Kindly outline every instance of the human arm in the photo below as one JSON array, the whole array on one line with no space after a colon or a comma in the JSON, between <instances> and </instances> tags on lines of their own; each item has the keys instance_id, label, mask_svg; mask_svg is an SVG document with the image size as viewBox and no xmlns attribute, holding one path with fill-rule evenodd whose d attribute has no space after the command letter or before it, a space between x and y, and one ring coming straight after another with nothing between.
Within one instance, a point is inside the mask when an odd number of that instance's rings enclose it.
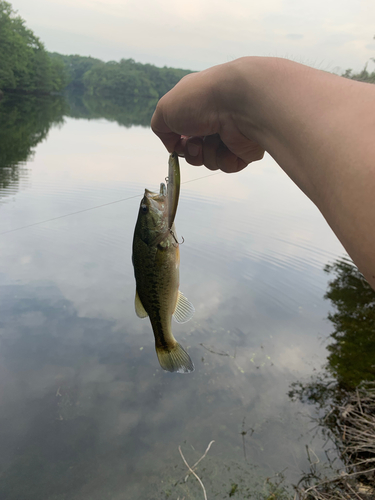
<instances>
[{"instance_id":1,"label":"human arm","mask_svg":"<svg viewBox=\"0 0 375 500\"><path fill-rule=\"evenodd\" d=\"M209 168L231 172L241 170L249 163L262 158L264 151L268 152L291 178L318 207L352 258L373 288L375 288L375 86L350 80L283 59L273 58L247 57L186 77L161 99L152 120L152 128L171 152L174 148L193 165L205 164ZM197 155L189 154L189 147L197 145Z\"/></svg>"}]
</instances>

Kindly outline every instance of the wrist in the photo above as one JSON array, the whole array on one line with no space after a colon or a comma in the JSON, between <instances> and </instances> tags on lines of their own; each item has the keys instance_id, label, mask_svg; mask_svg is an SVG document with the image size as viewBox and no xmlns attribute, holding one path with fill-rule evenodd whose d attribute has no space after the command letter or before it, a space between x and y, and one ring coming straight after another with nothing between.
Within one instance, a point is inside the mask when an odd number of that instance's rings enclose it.
<instances>
[{"instance_id":1,"label":"wrist","mask_svg":"<svg viewBox=\"0 0 375 500\"><path fill-rule=\"evenodd\" d=\"M245 135L250 134L253 139L259 141L263 144L271 135L277 135L285 129L285 122L290 119L296 120L296 111L301 111L300 117L304 116L299 101L306 101L303 90L305 80L311 78L310 72L318 72L311 68L282 58L250 56L238 59L228 64L228 71L231 75L228 97L228 109L232 110L234 120L239 126Z\"/></svg>"}]
</instances>

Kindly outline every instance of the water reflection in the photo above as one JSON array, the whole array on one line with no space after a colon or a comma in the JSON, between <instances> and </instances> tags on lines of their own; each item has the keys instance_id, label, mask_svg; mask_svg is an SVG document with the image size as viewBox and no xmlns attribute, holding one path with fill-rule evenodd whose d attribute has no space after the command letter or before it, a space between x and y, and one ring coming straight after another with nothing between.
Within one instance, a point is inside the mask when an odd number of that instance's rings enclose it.
<instances>
[{"instance_id":1,"label":"water reflection","mask_svg":"<svg viewBox=\"0 0 375 500\"><path fill-rule=\"evenodd\" d=\"M329 283L325 298L331 301L334 311L329 313L328 318L335 330L330 334L330 342L327 347L329 354L327 358L326 371L313 379L310 383L295 384L294 388L302 399L324 406L331 400L338 401L348 392L353 391L362 382L370 382L375 381L375 291L371 288L357 268L349 259L340 259L325 267L325 271L335 277Z\"/></svg>"},{"instance_id":2,"label":"water reflection","mask_svg":"<svg viewBox=\"0 0 375 500\"><path fill-rule=\"evenodd\" d=\"M221 379L230 376L231 367L223 364L220 370L210 371L210 379L204 371L191 383L186 384L182 377L160 376L160 370L155 368L153 346L140 350L137 344L130 345L126 332L117 330L115 323L104 319L79 317L72 301L67 301L55 285L47 283L0 286L1 345L0 372L1 410L0 425L2 480L0 484L0 497L8 499L77 498L101 499L106 495L112 498L166 498L169 491L184 493L185 498L196 498L200 488L192 481L184 482L186 470L170 447L181 444L190 462L197 456L208 434L217 438L216 451L206 460L202 476L211 492L230 493L233 483L246 499L255 490L269 492L278 489L278 476L266 484L261 479L262 469L253 465L245 466L228 451L234 439L240 449L240 434L230 415L244 412L239 392L234 394L231 385L225 385ZM251 446L258 454L267 445L260 437L260 428ZM190 446L191 441L196 443L197 450ZM212 363L205 361L205 371ZM255 452L248 452L254 462Z\"/></svg>"},{"instance_id":3,"label":"water reflection","mask_svg":"<svg viewBox=\"0 0 375 500\"><path fill-rule=\"evenodd\" d=\"M16 96L12 95L4 97L0 103L0 197L15 193L19 187L20 180L27 177L27 169L24 168L24 164L31 159L36 146L46 138L51 126L63 124L65 115L76 118L95 119L104 118L109 121L114 121L123 126L128 127L134 125L149 126L152 115L157 103L157 99L137 99L133 98L111 99L99 99L81 94L72 92L64 96Z\"/></svg>"},{"instance_id":4,"label":"water reflection","mask_svg":"<svg viewBox=\"0 0 375 500\"><path fill-rule=\"evenodd\" d=\"M190 377L176 377L158 369L150 323L139 321L134 312L135 285L131 260L131 244L139 202L145 187L155 190L166 174L167 156L159 140L146 127L119 127L117 121L76 119L67 115L62 128L51 128L46 140L40 142L29 168L30 184L8 203L1 205L0 232L30 225L26 230L4 233L0 239L0 278L1 282L0 321L0 415L2 436L0 498L91 500L137 498L200 498L200 485L191 478L185 484L186 469L177 450L180 444L189 463L197 461L213 438L215 442L198 471L210 494L225 498L271 495L280 478L274 475L284 469L287 482L296 482L307 465L305 445L311 443L310 422L300 416L312 410L301 402L292 404L286 395L291 382L307 374L325 358L316 334L329 335L329 326L324 321L329 307L323 299L327 278L322 269L323 264L343 251L318 212L267 157L260 168L248 169L237 176L212 175L181 163L183 180L176 230L186 239L181 248L181 288L196 306L196 315L187 325L174 325L177 337L188 347L197 369ZM83 116L91 106L77 102L63 113ZM126 201L65 218L60 216L121 199ZM316 453L323 457L323 441L318 439ZM135 111L124 109L124 125ZM49 223L31 225L47 219Z\"/></svg>"},{"instance_id":5,"label":"water reflection","mask_svg":"<svg viewBox=\"0 0 375 500\"><path fill-rule=\"evenodd\" d=\"M366 281L358 268L346 257L326 266L325 271L334 277L329 283L325 298L331 301L334 311L329 313L328 318L334 328L327 349L329 353L325 367L325 371L315 376L308 382L295 382L289 396L318 406L319 414L317 421L322 433L332 442L333 446L327 448L328 463L318 466L315 462L311 464L310 471L301 481L302 488L311 492L307 498L353 498L369 499L374 497L375 487L373 472L375 434L374 430L375 416L375 292ZM337 455L341 458L341 462L334 463Z\"/></svg>"},{"instance_id":6,"label":"water reflection","mask_svg":"<svg viewBox=\"0 0 375 500\"><path fill-rule=\"evenodd\" d=\"M19 97L7 96L2 99L0 105L0 196L11 194L17 190L21 178L26 175L26 171L22 166L31 156L37 144L45 139L51 126L63 123L63 117L67 109L66 101L60 97L47 97L25 96Z\"/></svg>"},{"instance_id":7,"label":"water reflection","mask_svg":"<svg viewBox=\"0 0 375 500\"><path fill-rule=\"evenodd\" d=\"M352 390L363 381L375 381L375 293L352 262L348 260L342 260L326 266L326 272L336 275L330 283L325 298L330 300L336 312L329 314L328 318L334 326L334 332L330 335L333 341L327 348L329 352L327 369L337 382L341 389Z\"/></svg>"},{"instance_id":8,"label":"water reflection","mask_svg":"<svg viewBox=\"0 0 375 500\"><path fill-rule=\"evenodd\" d=\"M8 286L0 288L2 328L1 345L1 374L2 410L0 427L2 446L1 460L3 468L0 497L9 499L30 498L76 498L77 491L88 482L87 488L94 490L97 486L93 474L100 474L100 482L113 480L121 468L124 479L131 472L133 462L150 447L141 438L142 433L133 431L142 426L142 418L138 411L140 397L148 405L150 414L159 397L151 388L137 383L138 363L141 353L137 348L129 348L124 340L123 332L113 333L113 323L99 318L79 318L72 302L66 300L53 284L41 284L32 286ZM148 370L144 360L142 370ZM112 490L109 484L105 491Z\"/></svg>"},{"instance_id":9,"label":"water reflection","mask_svg":"<svg viewBox=\"0 0 375 500\"><path fill-rule=\"evenodd\" d=\"M96 119L103 118L109 121L114 121L123 126L129 127L135 125L140 125L149 128L152 115L155 109L157 103L157 99L149 99L129 97L121 97L109 99L99 98L92 96L73 92L66 95L67 101L69 105L69 116L76 118Z\"/></svg>"}]
</instances>

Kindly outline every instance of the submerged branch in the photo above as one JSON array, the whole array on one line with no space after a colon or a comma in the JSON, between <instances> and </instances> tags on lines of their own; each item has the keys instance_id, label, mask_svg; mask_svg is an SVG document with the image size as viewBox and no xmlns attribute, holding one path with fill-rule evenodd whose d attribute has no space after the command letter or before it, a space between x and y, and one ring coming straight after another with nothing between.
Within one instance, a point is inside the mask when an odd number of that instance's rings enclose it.
<instances>
[{"instance_id":1,"label":"submerged branch","mask_svg":"<svg viewBox=\"0 0 375 500\"><path fill-rule=\"evenodd\" d=\"M191 468L193 471L201 461L205 457L209 450L211 446L215 441L213 439L209 444L205 452L202 456ZM190 472L185 476L184 482L186 482L189 476Z\"/></svg>"},{"instance_id":2,"label":"submerged branch","mask_svg":"<svg viewBox=\"0 0 375 500\"><path fill-rule=\"evenodd\" d=\"M196 478L200 484L202 488L204 496L204 499L207 500L207 496L205 488L202 481L194 471L193 469L198 465L201 460L205 457L214 441L211 441L208 446L205 452L202 456L193 466L194 467L190 467L185 458L182 452L181 447L181 446L178 447L180 454L185 464L189 470L189 473L193 474ZM185 479L185 483L187 479L189 474L188 474Z\"/></svg>"}]
</instances>

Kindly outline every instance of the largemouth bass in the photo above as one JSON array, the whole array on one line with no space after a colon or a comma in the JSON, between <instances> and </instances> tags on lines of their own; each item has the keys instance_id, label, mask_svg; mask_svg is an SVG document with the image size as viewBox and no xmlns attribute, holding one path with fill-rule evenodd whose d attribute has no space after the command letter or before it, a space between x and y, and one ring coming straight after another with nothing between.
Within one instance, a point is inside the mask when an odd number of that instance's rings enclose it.
<instances>
[{"instance_id":1,"label":"largemouth bass","mask_svg":"<svg viewBox=\"0 0 375 500\"><path fill-rule=\"evenodd\" d=\"M169 158L169 167L167 187L161 182L159 194L145 189L145 193L140 205L133 241L133 263L136 282L135 311L139 318L144 318L149 316L154 333L156 351L160 365L165 371L184 373L194 371L194 366L189 355L174 338L171 326L172 315L180 323L186 322L193 316L194 308L184 295L179 291L179 248L174 221L178 204L180 184L180 171L177 153L172 153Z\"/></svg>"}]
</instances>

